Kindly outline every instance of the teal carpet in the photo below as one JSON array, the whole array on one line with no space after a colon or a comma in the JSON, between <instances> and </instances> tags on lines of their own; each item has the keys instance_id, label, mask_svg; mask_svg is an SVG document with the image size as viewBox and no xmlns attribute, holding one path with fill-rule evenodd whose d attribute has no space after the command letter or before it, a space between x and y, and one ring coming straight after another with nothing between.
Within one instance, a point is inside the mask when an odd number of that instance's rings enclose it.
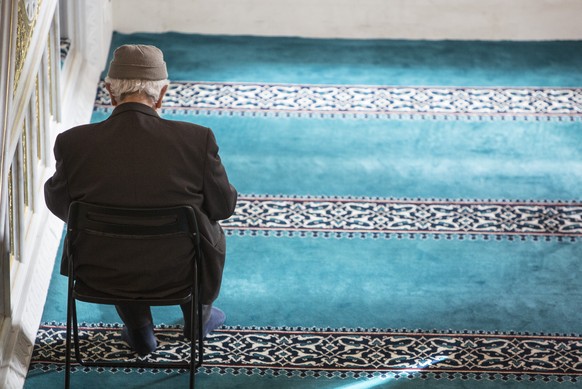
<instances>
[{"instance_id":1,"label":"teal carpet","mask_svg":"<svg viewBox=\"0 0 582 389\"><path fill-rule=\"evenodd\" d=\"M213 127L231 180L241 193L236 214L223 224L228 236L228 255L222 292L216 304L227 313L227 325L209 337L207 362L197 375L202 388L544 388L582 386L582 328L580 274L582 209L582 42L459 42L316 40L309 39L206 36L171 34L115 34L112 47L125 43L151 43L165 50L172 85L162 116ZM63 324L65 320L66 278L54 273L25 388L58 387L63 383ZM73 386L96 387L161 388L185 386L188 376L179 372L74 368ZM128 352L118 337L119 320L111 306L82 306L87 352ZM176 340L181 324L179 308L158 308L154 312L160 342L167 347L164 357L183 355L183 344ZM93 121L103 120L112 109L101 85L97 94Z\"/></svg>"}]
</instances>

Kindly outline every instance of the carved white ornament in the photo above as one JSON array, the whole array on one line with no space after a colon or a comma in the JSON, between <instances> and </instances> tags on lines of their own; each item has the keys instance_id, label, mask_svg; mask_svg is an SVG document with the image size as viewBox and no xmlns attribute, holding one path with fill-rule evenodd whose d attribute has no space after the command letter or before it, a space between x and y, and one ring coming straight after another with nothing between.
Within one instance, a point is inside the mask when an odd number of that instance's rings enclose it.
<instances>
[{"instance_id":1,"label":"carved white ornament","mask_svg":"<svg viewBox=\"0 0 582 389\"><path fill-rule=\"evenodd\" d=\"M29 21L32 22L37 12L38 4L38 0L24 0L24 3L27 16Z\"/></svg>"}]
</instances>

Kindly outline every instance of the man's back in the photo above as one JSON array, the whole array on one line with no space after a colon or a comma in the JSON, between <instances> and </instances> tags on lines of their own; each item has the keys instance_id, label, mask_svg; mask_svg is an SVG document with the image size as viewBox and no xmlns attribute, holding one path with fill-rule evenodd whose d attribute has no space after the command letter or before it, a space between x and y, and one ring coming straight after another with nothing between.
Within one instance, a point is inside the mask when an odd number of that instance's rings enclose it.
<instances>
[{"instance_id":1,"label":"man's back","mask_svg":"<svg viewBox=\"0 0 582 389\"><path fill-rule=\"evenodd\" d=\"M45 185L45 195L48 207L58 216L66 221L69 203L74 200L105 205L124 207L161 207L179 205L190 205L195 209L202 236L202 245L205 255L211 259L207 265L222 268L224 259L224 237L220 227L216 221L230 216L236 203L236 191L231 187L219 157L215 139L210 129L190 123L161 119L153 109L138 103L125 103L118 106L109 118L103 122L74 128L58 136L55 146L55 155L57 159L57 174ZM144 249L143 264L145 268L155 268L158 261L163 260L167 265L167 274L159 274L151 280L143 279L154 287L158 284L165 287L167 282L176 283L176 287L189 281L181 278L184 274L188 274L189 254L186 247L177 244L172 251L164 251L149 242ZM94 239L94 246L86 246L102 258L103 268L79 265L77 271L102 284L119 285L123 283L117 276L123 272L123 261L118 258L126 249ZM66 274L66 263L62 262L61 273ZM91 259L92 253L88 252L84 257ZM222 274L214 270L213 274Z\"/></svg>"},{"instance_id":2,"label":"man's back","mask_svg":"<svg viewBox=\"0 0 582 389\"><path fill-rule=\"evenodd\" d=\"M141 104L128 103L119 106L109 118L103 122L74 128L60 135L56 145L63 158L69 196L80 201L93 202L107 205L141 207L164 206L179 204L187 204L201 208L207 141L209 129L187 123L167 121L158 117L153 110Z\"/></svg>"}]
</instances>

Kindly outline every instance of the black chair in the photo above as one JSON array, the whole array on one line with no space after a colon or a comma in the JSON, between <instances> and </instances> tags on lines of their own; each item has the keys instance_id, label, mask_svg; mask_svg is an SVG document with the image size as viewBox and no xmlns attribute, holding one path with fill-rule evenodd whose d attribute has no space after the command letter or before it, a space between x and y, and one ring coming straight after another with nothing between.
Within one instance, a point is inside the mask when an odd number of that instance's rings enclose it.
<instances>
[{"instance_id":1,"label":"black chair","mask_svg":"<svg viewBox=\"0 0 582 389\"><path fill-rule=\"evenodd\" d=\"M66 342L65 388L70 388L71 350L71 330L73 334L76 361L83 366L156 368L188 368L190 372L190 388L194 387L196 369L203 363L202 306L199 300L201 261L201 255L197 222L193 209L188 206L152 209L121 208L109 207L79 202L73 202L70 207L67 226L66 253L68 260L68 288ZM115 305L133 303L153 305L179 305L189 303L191 315L190 320L190 361L166 362L159 362L142 360L88 361L83 360L80 352L76 300L92 303ZM137 251L144 240L155 239L155 245L171 244L178 239L190 240L193 254L192 263L191 285L162 299L140 290L140 298L130 298L101 291L93 285L89 288L75 273L76 264L80 259L77 253L82 252L82 243L92 239L124 241L124 248L135 246ZM197 328L198 357L196 362L195 355L196 343L195 328ZM123 259L140 261L128 256Z\"/></svg>"}]
</instances>

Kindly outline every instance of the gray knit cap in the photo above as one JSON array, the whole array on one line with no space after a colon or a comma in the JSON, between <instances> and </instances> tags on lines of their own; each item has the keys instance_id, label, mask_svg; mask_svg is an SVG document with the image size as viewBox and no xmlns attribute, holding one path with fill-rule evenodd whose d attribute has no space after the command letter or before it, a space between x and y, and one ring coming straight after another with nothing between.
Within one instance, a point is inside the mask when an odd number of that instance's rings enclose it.
<instances>
[{"instance_id":1,"label":"gray knit cap","mask_svg":"<svg viewBox=\"0 0 582 389\"><path fill-rule=\"evenodd\" d=\"M131 79L154 80L163 80L168 78L166 64L163 59L163 54L161 50L154 46L146 45L124 45L117 48L114 53L114 57L110 64L108 77L115 79Z\"/></svg>"}]
</instances>

